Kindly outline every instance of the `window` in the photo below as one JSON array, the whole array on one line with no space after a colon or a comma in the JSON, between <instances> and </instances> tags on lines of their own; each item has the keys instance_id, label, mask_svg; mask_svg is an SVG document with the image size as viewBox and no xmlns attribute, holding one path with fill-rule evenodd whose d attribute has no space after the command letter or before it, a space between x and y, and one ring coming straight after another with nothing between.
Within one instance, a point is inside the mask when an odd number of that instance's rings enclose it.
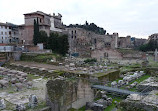
<instances>
[{"instance_id":1,"label":"window","mask_svg":"<svg viewBox=\"0 0 158 111\"><path fill-rule=\"evenodd\" d=\"M11 31L9 31L9 35L11 35Z\"/></svg>"},{"instance_id":2,"label":"window","mask_svg":"<svg viewBox=\"0 0 158 111\"><path fill-rule=\"evenodd\" d=\"M3 32L1 32L1 35L3 35Z\"/></svg>"},{"instance_id":3,"label":"window","mask_svg":"<svg viewBox=\"0 0 158 111\"><path fill-rule=\"evenodd\" d=\"M7 26L5 26L5 29L7 29Z\"/></svg>"},{"instance_id":4,"label":"window","mask_svg":"<svg viewBox=\"0 0 158 111\"><path fill-rule=\"evenodd\" d=\"M95 45L97 41L95 37L94 41Z\"/></svg>"},{"instance_id":5,"label":"window","mask_svg":"<svg viewBox=\"0 0 158 111\"><path fill-rule=\"evenodd\" d=\"M7 35L7 32L5 32L5 35Z\"/></svg>"},{"instance_id":6,"label":"window","mask_svg":"<svg viewBox=\"0 0 158 111\"><path fill-rule=\"evenodd\" d=\"M2 42L3 44L3 41Z\"/></svg>"},{"instance_id":7,"label":"window","mask_svg":"<svg viewBox=\"0 0 158 111\"><path fill-rule=\"evenodd\" d=\"M73 32L72 30L72 34L73 36Z\"/></svg>"},{"instance_id":8,"label":"window","mask_svg":"<svg viewBox=\"0 0 158 111\"><path fill-rule=\"evenodd\" d=\"M40 24L42 22L40 18Z\"/></svg>"},{"instance_id":9,"label":"window","mask_svg":"<svg viewBox=\"0 0 158 111\"><path fill-rule=\"evenodd\" d=\"M3 40L3 37L2 38Z\"/></svg>"}]
</instances>

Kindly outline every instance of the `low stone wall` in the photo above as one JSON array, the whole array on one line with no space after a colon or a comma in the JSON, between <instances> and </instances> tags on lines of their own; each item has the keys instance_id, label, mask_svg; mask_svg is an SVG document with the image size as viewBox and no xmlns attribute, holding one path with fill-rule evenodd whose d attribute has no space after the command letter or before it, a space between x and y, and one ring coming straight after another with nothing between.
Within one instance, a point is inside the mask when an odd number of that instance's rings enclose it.
<instances>
[{"instance_id":1,"label":"low stone wall","mask_svg":"<svg viewBox=\"0 0 158 111\"><path fill-rule=\"evenodd\" d=\"M158 111L158 106L151 105L151 104L144 103L137 101L139 102L135 101L131 101L125 100L121 102L120 101L120 106L122 110L123 108L123 111Z\"/></svg>"},{"instance_id":2,"label":"low stone wall","mask_svg":"<svg viewBox=\"0 0 158 111\"><path fill-rule=\"evenodd\" d=\"M120 74L120 70L116 70L108 72L104 75L99 77L98 76L99 81L106 81L104 82L108 81L112 81L118 79Z\"/></svg>"},{"instance_id":3,"label":"low stone wall","mask_svg":"<svg viewBox=\"0 0 158 111\"><path fill-rule=\"evenodd\" d=\"M141 84L140 83L137 87L137 89L139 92L143 91L143 93L148 92L155 90L158 90L158 86L153 86Z\"/></svg>"},{"instance_id":4,"label":"low stone wall","mask_svg":"<svg viewBox=\"0 0 158 111\"><path fill-rule=\"evenodd\" d=\"M157 76L158 74L158 68L156 67L147 67L145 70L146 73L152 75L153 76Z\"/></svg>"}]
</instances>

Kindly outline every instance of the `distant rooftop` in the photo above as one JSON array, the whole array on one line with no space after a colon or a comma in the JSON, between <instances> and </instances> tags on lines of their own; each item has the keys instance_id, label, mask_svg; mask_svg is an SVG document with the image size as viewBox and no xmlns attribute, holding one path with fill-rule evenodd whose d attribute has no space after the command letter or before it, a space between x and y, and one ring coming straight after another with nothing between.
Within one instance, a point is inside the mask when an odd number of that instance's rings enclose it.
<instances>
[{"instance_id":1,"label":"distant rooftop","mask_svg":"<svg viewBox=\"0 0 158 111\"><path fill-rule=\"evenodd\" d=\"M7 24L5 23L0 22L0 25L3 26L7 26Z\"/></svg>"},{"instance_id":2,"label":"distant rooftop","mask_svg":"<svg viewBox=\"0 0 158 111\"><path fill-rule=\"evenodd\" d=\"M43 15L52 16L49 14L47 14L41 11L35 11L37 12L33 12L24 14L24 15L28 15L35 14Z\"/></svg>"}]
</instances>

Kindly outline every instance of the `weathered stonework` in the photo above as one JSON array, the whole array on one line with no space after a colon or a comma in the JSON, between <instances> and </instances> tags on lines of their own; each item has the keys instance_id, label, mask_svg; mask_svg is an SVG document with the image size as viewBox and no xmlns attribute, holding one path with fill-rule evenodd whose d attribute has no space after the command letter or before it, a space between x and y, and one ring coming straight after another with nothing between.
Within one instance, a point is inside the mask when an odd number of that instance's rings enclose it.
<instances>
[{"instance_id":1,"label":"weathered stonework","mask_svg":"<svg viewBox=\"0 0 158 111\"><path fill-rule=\"evenodd\" d=\"M79 80L67 79L69 80L63 79L54 79L56 80L52 80L48 81L47 85L47 91L46 100L48 104L51 108L52 111L66 111L70 108L74 108L77 109L85 105L87 101L88 102L91 102L94 98L93 91L90 86L91 86L88 81L80 79Z\"/></svg>"},{"instance_id":2,"label":"weathered stonework","mask_svg":"<svg viewBox=\"0 0 158 111\"><path fill-rule=\"evenodd\" d=\"M130 48L134 47L134 44L131 38L131 36L123 37L119 37L118 33L108 34L108 33L104 35L100 35L90 31L85 30L81 28L77 28L73 27L75 28L68 28L66 29L68 33L69 41L69 50L70 54L78 53L80 57L93 57L98 59L103 58L118 58L116 59L124 58L122 54L117 50L115 49L120 48ZM128 55L126 53L125 58L135 57L133 58L141 58L143 54L133 55L132 54Z\"/></svg>"}]
</instances>

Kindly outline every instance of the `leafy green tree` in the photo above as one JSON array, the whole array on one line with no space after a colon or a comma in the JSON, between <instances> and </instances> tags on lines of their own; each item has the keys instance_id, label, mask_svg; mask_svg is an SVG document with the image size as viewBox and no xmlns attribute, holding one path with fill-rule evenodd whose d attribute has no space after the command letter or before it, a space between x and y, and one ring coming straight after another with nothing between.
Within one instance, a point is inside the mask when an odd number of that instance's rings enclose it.
<instances>
[{"instance_id":1,"label":"leafy green tree","mask_svg":"<svg viewBox=\"0 0 158 111\"><path fill-rule=\"evenodd\" d=\"M157 41L152 40L151 39L148 43L140 46L139 49L140 50L144 52L149 51L155 51L156 47L158 50L158 45Z\"/></svg>"},{"instance_id":2,"label":"leafy green tree","mask_svg":"<svg viewBox=\"0 0 158 111\"><path fill-rule=\"evenodd\" d=\"M106 32L106 30L102 29L104 28L99 27L95 24L94 23L90 23L90 24L86 21L84 25L74 24L76 25L71 24L68 26L66 27L75 27L82 28L89 31L92 31L98 34L104 35Z\"/></svg>"},{"instance_id":3,"label":"leafy green tree","mask_svg":"<svg viewBox=\"0 0 158 111\"><path fill-rule=\"evenodd\" d=\"M47 48L52 50L54 52L60 54L64 56L68 51L69 48L68 37L67 35L60 35L57 33L50 33L50 37L48 38L47 47Z\"/></svg>"},{"instance_id":4,"label":"leafy green tree","mask_svg":"<svg viewBox=\"0 0 158 111\"><path fill-rule=\"evenodd\" d=\"M46 32L45 31L41 31L39 32L38 43L43 43L44 47L45 49L47 45L47 41L48 37Z\"/></svg>"}]
</instances>

